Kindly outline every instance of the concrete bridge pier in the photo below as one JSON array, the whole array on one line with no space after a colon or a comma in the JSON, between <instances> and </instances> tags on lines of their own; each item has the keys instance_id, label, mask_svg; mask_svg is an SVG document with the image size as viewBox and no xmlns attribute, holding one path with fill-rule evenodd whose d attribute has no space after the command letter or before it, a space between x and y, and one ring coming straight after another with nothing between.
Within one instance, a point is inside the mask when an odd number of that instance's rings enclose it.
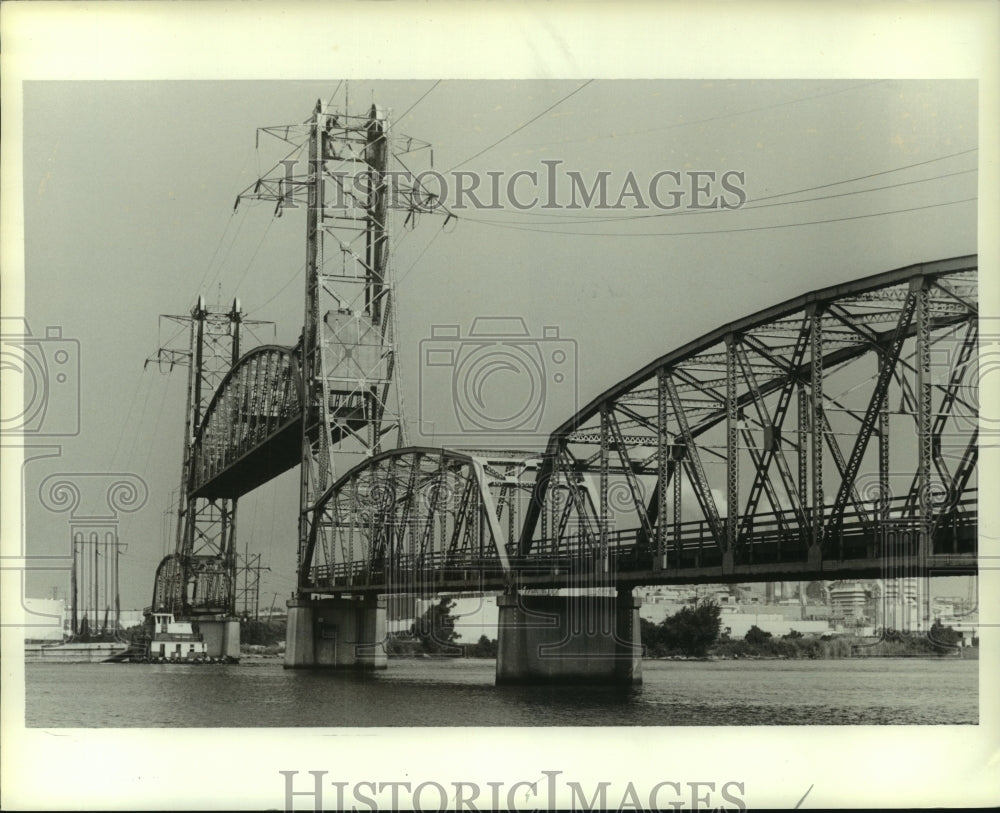
<instances>
[{"instance_id":1,"label":"concrete bridge pier","mask_svg":"<svg viewBox=\"0 0 1000 813\"><path fill-rule=\"evenodd\" d=\"M287 602L288 616L284 668L351 668L371 670L387 668L386 637L386 599L374 597L357 598L325 598L316 600L297 598Z\"/></svg>"},{"instance_id":2,"label":"concrete bridge pier","mask_svg":"<svg viewBox=\"0 0 1000 813\"><path fill-rule=\"evenodd\" d=\"M227 658L239 661L241 638L239 618L219 616L214 618L198 619L198 630L203 637L206 647L206 656L213 658Z\"/></svg>"},{"instance_id":3,"label":"concrete bridge pier","mask_svg":"<svg viewBox=\"0 0 1000 813\"><path fill-rule=\"evenodd\" d=\"M639 608L642 601L633 597L631 589L619 589L617 596L569 595L545 596L512 594L498 598L499 618L496 684L588 683L618 685L634 685L642 683Z\"/></svg>"}]
</instances>

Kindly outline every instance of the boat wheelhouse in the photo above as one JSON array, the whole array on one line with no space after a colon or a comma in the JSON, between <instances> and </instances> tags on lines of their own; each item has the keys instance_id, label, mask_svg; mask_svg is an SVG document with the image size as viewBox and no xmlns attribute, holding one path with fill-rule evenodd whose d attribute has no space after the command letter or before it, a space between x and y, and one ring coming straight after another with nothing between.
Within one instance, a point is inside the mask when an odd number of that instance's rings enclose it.
<instances>
[{"instance_id":1,"label":"boat wheelhouse","mask_svg":"<svg viewBox=\"0 0 1000 813\"><path fill-rule=\"evenodd\" d=\"M193 631L192 623L176 621L172 613L153 613L153 636L150 641L148 655L151 660L184 661L202 661L206 659L207 651L203 636Z\"/></svg>"}]
</instances>

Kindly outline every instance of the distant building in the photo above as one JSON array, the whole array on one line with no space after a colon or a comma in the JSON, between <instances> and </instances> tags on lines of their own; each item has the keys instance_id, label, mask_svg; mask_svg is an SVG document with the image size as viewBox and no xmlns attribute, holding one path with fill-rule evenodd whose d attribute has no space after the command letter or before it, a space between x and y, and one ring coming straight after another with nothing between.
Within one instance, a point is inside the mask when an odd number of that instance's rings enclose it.
<instances>
[{"instance_id":1,"label":"distant building","mask_svg":"<svg viewBox=\"0 0 1000 813\"><path fill-rule=\"evenodd\" d=\"M23 628L25 641L42 641L46 642L61 641L70 637L72 633L71 610L64 599L25 598L23 602L24 606ZM143 613L139 610L121 610L119 617L120 630L124 632L130 628L144 623ZM113 620L113 611L111 611L109 625Z\"/></svg>"},{"instance_id":2,"label":"distant building","mask_svg":"<svg viewBox=\"0 0 1000 813\"><path fill-rule=\"evenodd\" d=\"M829 632L831 626L824 620L806 620L790 618L781 613L763 612L759 613L741 612L723 612L720 619L721 623L720 632L734 639L741 639L745 637L750 628L754 626L777 637L787 634L793 630L805 634L823 634Z\"/></svg>"},{"instance_id":3,"label":"distant building","mask_svg":"<svg viewBox=\"0 0 1000 813\"><path fill-rule=\"evenodd\" d=\"M896 630L902 632L920 632L929 628L929 619L925 617L920 582L917 578L886 579L873 587L877 595L875 603L876 611L875 628Z\"/></svg>"},{"instance_id":4,"label":"distant building","mask_svg":"<svg viewBox=\"0 0 1000 813\"><path fill-rule=\"evenodd\" d=\"M23 631L25 641L62 641L64 637L64 632L69 622L65 600L59 599L24 598L22 603L24 608Z\"/></svg>"},{"instance_id":5,"label":"distant building","mask_svg":"<svg viewBox=\"0 0 1000 813\"><path fill-rule=\"evenodd\" d=\"M847 623L861 624L865 619L865 610L868 597L866 587L859 581L840 581L833 584L829 589L831 618Z\"/></svg>"},{"instance_id":6,"label":"distant building","mask_svg":"<svg viewBox=\"0 0 1000 813\"><path fill-rule=\"evenodd\" d=\"M831 611L829 607L825 605L809 604L802 608L802 618L805 620L828 620L831 616Z\"/></svg>"}]
</instances>

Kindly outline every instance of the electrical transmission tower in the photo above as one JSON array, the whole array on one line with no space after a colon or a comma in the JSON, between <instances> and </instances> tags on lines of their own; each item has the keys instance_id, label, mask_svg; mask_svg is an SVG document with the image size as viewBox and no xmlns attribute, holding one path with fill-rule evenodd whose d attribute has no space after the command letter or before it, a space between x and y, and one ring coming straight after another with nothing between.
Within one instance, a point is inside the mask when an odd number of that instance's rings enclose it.
<instances>
[{"instance_id":1,"label":"electrical transmission tower","mask_svg":"<svg viewBox=\"0 0 1000 813\"><path fill-rule=\"evenodd\" d=\"M237 299L229 311L210 310L201 295L189 315L163 315L161 319L187 327L188 347L161 347L156 356L146 360L171 370L176 366L185 366L189 369L186 408L182 472L178 503L175 552L162 561L157 574L153 610L172 612L183 617L234 613L236 560L235 543L237 500L227 498L196 498L191 495L193 445L206 410L222 380L240 357L242 332L245 327L269 323L244 318Z\"/></svg>"},{"instance_id":2,"label":"electrical transmission tower","mask_svg":"<svg viewBox=\"0 0 1000 813\"><path fill-rule=\"evenodd\" d=\"M308 590L317 551L329 562L336 518L314 509L336 479L335 453L354 455L355 463L379 453L385 445L406 446L396 354L396 328L391 251L391 209L403 209L412 216L441 209L440 202L413 181L404 182L389 174L390 159L430 146L409 137L394 146L387 113L374 104L363 116L332 110L320 99L306 124L264 128L260 131L305 149L309 160L304 168L294 160L281 161L271 177L261 178L237 198L275 201L277 213L306 206L305 318L298 350L305 387L301 449L298 579L299 592Z\"/></svg>"}]
</instances>

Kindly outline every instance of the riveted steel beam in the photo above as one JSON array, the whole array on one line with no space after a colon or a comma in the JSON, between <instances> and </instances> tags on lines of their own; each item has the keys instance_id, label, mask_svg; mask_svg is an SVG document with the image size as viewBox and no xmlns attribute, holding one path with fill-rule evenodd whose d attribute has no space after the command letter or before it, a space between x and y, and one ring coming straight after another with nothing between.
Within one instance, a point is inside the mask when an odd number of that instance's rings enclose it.
<instances>
[{"instance_id":1,"label":"riveted steel beam","mask_svg":"<svg viewBox=\"0 0 1000 813\"><path fill-rule=\"evenodd\" d=\"M672 377L669 372L665 378L667 393L673 409L673 415L678 424L685 449L684 465L703 513L711 529L715 543L720 550L725 550L725 532L715 500L705 475L699 452L675 387Z\"/></svg>"},{"instance_id":2,"label":"riveted steel beam","mask_svg":"<svg viewBox=\"0 0 1000 813\"><path fill-rule=\"evenodd\" d=\"M876 422L891 379L891 369L896 366L909 326L918 303L918 294L923 280L917 277L913 282L900 310L892 338L885 351L885 365L880 371L861 426L845 468L845 472L832 509L831 516L832 524L839 528L842 523L844 509L858 473L860 465Z\"/></svg>"}]
</instances>

